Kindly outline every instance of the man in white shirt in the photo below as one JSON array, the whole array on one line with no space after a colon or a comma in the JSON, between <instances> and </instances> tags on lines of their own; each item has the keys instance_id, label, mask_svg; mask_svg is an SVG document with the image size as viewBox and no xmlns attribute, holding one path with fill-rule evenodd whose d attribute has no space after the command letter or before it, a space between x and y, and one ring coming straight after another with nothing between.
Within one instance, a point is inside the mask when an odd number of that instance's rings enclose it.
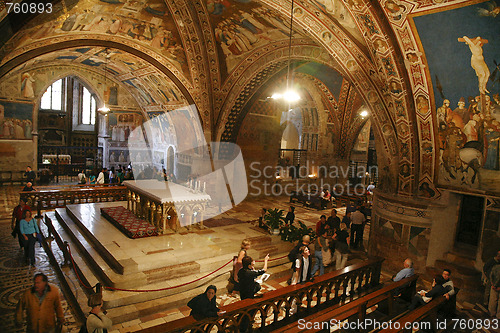
<instances>
[{"instance_id":1,"label":"man in white shirt","mask_svg":"<svg viewBox=\"0 0 500 333\"><path fill-rule=\"evenodd\" d=\"M362 249L363 247L363 233L364 229L365 215L360 211L361 207L357 207L356 211L351 214L351 238L350 236L351 242L351 248L356 249L359 245Z\"/></svg>"},{"instance_id":2,"label":"man in white shirt","mask_svg":"<svg viewBox=\"0 0 500 333\"><path fill-rule=\"evenodd\" d=\"M78 175L78 183L81 184L86 184L86 177L84 171L85 170L81 170L79 174Z\"/></svg>"},{"instance_id":3,"label":"man in white shirt","mask_svg":"<svg viewBox=\"0 0 500 333\"><path fill-rule=\"evenodd\" d=\"M96 183L99 184L104 184L105 180L104 171L104 169L102 169L98 176Z\"/></svg>"}]
</instances>

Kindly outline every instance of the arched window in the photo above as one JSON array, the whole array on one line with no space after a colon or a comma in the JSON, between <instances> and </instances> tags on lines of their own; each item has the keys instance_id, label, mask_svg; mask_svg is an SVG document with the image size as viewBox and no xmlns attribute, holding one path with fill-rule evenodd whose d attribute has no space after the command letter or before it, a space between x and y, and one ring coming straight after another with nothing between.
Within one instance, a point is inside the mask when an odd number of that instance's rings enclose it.
<instances>
[{"instance_id":1,"label":"arched window","mask_svg":"<svg viewBox=\"0 0 500 333\"><path fill-rule=\"evenodd\" d=\"M80 118L80 123L86 125L95 125L96 103L96 99L85 86L81 86L81 94L82 98L79 100L81 101L79 110Z\"/></svg>"},{"instance_id":2,"label":"arched window","mask_svg":"<svg viewBox=\"0 0 500 333\"><path fill-rule=\"evenodd\" d=\"M56 81L51 85L47 89L41 99L40 108L44 110L65 111L63 107L66 104L63 101L65 95L64 92L66 85L66 79L60 79Z\"/></svg>"}]
</instances>

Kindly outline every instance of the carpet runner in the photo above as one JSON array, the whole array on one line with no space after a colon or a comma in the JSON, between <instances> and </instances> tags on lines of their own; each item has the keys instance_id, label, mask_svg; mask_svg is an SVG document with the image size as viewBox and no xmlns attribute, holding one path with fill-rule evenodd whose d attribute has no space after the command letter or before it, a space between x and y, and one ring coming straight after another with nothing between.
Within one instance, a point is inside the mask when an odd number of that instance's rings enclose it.
<instances>
[{"instance_id":1,"label":"carpet runner","mask_svg":"<svg viewBox=\"0 0 500 333\"><path fill-rule=\"evenodd\" d=\"M153 236L157 236L158 232L156 228L143 219L136 217L133 213L122 206L113 207L101 208L101 215L107 219L128 237L133 239Z\"/></svg>"}]
</instances>

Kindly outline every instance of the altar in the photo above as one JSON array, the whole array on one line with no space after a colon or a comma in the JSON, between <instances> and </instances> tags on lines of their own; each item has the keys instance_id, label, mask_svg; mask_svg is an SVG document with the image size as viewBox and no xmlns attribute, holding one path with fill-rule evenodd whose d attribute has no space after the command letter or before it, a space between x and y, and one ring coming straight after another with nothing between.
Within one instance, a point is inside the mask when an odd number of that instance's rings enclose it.
<instances>
[{"instance_id":1,"label":"altar","mask_svg":"<svg viewBox=\"0 0 500 333\"><path fill-rule=\"evenodd\" d=\"M189 228L191 225L198 224L203 228L204 213L208 203L211 199L210 195L198 189L194 189L175 183L150 179L148 180L138 180L124 181L123 185L127 187L127 209L134 213L137 217L142 218L157 228L159 234L165 234L171 231L177 232L181 227L185 227Z\"/></svg>"}]
</instances>

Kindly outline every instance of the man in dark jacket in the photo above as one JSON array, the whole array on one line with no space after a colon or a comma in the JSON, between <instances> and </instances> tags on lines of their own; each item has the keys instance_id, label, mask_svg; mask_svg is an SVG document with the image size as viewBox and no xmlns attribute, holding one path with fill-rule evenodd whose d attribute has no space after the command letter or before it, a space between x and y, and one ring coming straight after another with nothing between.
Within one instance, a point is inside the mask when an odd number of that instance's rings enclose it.
<instances>
[{"instance_id":1,"label":"man in dark jacket","mask_svg":"<svg viewBox=\"0 0 500 333\"><path fill-rule=\"evenodd\" d=\"M249 256L245 256L242 260L242 268L238 273L238 278L240 286L240 297L242 300L250 298L255 298L255 294L262 288L259 283L255 281L255 278L265 273L267 269L269 254L267 254L264 260L264 265L263 269L259 270L254 270L255 261ZM245 332L248 330L249 322L249 318L246 316L244 316L241 321L240 328L240 332ZM255 310L249 313L250 317L255 316Z\"/></svg>"},{"instance_id":2,"label":"man in dark jacket","mask_svg":"<svg viewBox=\"0 0 500 333\"><path fill-rule=\"evenodd\" d=\"M27 179L27 182L32 182L30 183L34 184L36 178L36 174L35 173L32 169L31 166L27 166L26 169L26 171L24 175Z\"/></svg>"}]
</instances>

